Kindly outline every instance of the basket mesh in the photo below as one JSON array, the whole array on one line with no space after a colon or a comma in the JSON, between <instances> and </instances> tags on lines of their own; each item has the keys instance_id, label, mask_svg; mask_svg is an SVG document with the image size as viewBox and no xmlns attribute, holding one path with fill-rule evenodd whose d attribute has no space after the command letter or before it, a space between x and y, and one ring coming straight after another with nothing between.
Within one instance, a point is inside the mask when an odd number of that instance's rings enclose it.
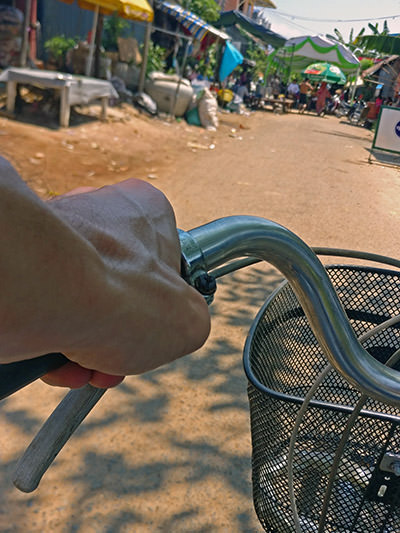
<instances>
[{"instance_id":1,"label":"basket mesh","mask_svg":"<svg viewBox=\"0 0 400 533\"><path fill-rule=\"evenodd\" d=\"M253 452L252 465L254 503L258 517L266 532L274 533L293 533L297 530L289 496L289 486L292 482L296 502L298 523L302 532L368 532L395 533L400 531L400 477L380 468L381 462L389 453L400 456L400 410L368 398L346 437L343 450L338 447L352 411L361 394L332 369L317 389L299 424L293 457L293 480L289 481L287 460L290 441L301 402L327 363L310 328L303 311L289 285L285 283L265 305L250 336L245 355L247 359ZM400 312L400 274L390 271L360 267L337 266L328 268L328 272L354 329L358 336ZM378 360L385 362L400 345L400 328L394 326L369 339L363 346ZM336 454L340 460L336 472L331 469ZM330 483L333 490L327 491ZM324 500L326 509L323 514ZM394 368L400 369L399 363Z\"/></svg>"}]
</instances>

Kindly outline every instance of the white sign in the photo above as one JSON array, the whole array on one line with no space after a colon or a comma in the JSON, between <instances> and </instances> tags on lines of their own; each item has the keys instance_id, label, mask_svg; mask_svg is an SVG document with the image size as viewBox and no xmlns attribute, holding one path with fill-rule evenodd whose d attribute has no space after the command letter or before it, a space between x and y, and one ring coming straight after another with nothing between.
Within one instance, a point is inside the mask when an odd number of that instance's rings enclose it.
<instances>
[{"instance_id":1,"label":"white sign","mask_svg":"<svg viewBox=\"0 0 400 533\"><path fill-rule=\"evenodd\" d=\"M388 107L382 107L372 147L381 150L400 153L400 108Z\"/></svg>"}]
</instances>

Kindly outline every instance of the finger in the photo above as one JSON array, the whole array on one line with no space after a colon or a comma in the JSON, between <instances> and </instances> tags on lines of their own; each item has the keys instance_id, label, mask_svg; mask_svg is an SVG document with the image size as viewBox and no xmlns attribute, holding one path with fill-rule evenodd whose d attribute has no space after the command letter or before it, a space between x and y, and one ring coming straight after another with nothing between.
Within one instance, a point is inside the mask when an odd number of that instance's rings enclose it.
<instances>
[{"instance_id":1,"label":"finger","mask_svg":"<svg viewBox=\"0 0 400 533\"><path fill-rule=\"evenodd\" d=\"M46 383L53 386L66 387L73 389L82 387L90 381L93 375L93 371L83 367L78 364L71 361L59 368L49 372L40 378Z\"/></svg>"},{"instance_id":2,"label":"finger","mask_svg":"<svg viewBox=\"0 0 400 533\"><path fill-rule=\"evenodd\" d=\"M46 383L53 386L66 387L73 389L80 388L88 383L97 388L108 388L115 387L123 381L124 376L118 376L106 374L101 372L85 368L74 362L68 362L62 367L48 373L44 376L41 379Z\"/></svg>"},{"instance_id":3,"label":"finger","mask_svg":"<svg viewBox=\"0 0 400 533\"><path fill-rule=\"evenodd\" d=\"M116 376L108 374L103 373L98 371L93 371L92 376L89 382L92 386L99 388L111 388L116 386L120 384L123 380L125 376Z\"/></svg>"}]
</instances>

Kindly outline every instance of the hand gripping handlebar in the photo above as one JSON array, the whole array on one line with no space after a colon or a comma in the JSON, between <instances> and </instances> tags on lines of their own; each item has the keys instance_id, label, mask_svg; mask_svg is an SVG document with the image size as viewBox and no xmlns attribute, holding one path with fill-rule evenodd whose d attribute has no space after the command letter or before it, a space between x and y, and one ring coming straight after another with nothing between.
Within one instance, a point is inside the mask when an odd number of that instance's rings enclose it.
<instances>
[{"instance_id":1,"label":"hand gripping handlebar","mask_svg":"<svg viewBox=\"0 0 400 533\"><path fill-rule=\"evenodd\" d=\"M363 393L385 403L400 407L400 373L378 362L362 348L357 339L322 264L312 250L300 239L286 228L263 218L244 216L235 216L220 219L187 232L180 231L182 254L182 276L192 285L199 288L204 277L215 268L236 258L251 257L266 261L281 271L291 285L308 319L315 336L331 365L349 382ZM35 489L46 470L69 437L105 392L88 385L81 389L69 392L34 439L17 466L14 482L19 489L29 492ZM33 381L48 370L41 368L36 375L31 371L29 380ZM19 372L23 372L23 363L16 363L19 367ZM1 379L1 367L11 367L11 365L0 365L0 383ZM64 361L60 357L59 366Z\"/></svg>"}]
</instances>

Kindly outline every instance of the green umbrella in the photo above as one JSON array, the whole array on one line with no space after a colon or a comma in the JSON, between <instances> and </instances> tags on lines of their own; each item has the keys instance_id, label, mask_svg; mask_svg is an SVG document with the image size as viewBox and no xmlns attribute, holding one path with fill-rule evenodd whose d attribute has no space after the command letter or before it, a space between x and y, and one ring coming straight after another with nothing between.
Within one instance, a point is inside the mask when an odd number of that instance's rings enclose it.
<instances>
[{"instance_id":1,"label":"green umbrella","mask_svg":"<svg viewBox=\"0 0 400 533\"><path fill-rule=\"evenodd\" d=\"M305 69L302 72L303 75L313 81L317 81L321 82L323 81L334 84L335 83L344 85L346 82L346 77L343 73L338 67L334 65L329 63L324 62L322 63L314 63L310 65Z\"/></svg>"}]
</instances>

